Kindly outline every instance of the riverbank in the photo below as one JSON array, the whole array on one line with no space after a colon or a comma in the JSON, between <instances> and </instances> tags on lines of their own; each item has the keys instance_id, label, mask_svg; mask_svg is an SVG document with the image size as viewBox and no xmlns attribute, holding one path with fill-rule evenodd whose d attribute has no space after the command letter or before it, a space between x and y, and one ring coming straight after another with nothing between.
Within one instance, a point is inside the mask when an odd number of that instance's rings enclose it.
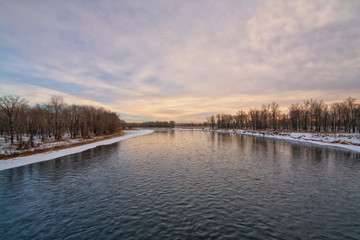
<instances>
[{"instance_id":1,"label":"riverbank","mask_svg":"<svg viewBox=\"0 0 360 240\"><path fill-rule=\"evenodd\" d=\"M78 146L67 146L68 148L36 154L8 159L4 160L0 160L0 171L3 170L22 166L34 163L50 160L60 157L80 152L103 145L107 145L124 140L135 137L152 133L154 130L132 130L130 131L126 130L124 135L94 142L93 142Z\"/></svg>"},{"instance_id":2,"label":"riverbank","mask_svg":"<svg viewBox=\"0 0 360 240\"><path fill-rule=\"evenodd\" d=\"M33 138L33 147L30 147L30 142L28 136L22 136L22 141L17 141L13 144L4 140L4 137L0 137L0 160L4 160L19 157L27 156L42 153L53 151L62 150L62 149L74 147L96 142L101 141L112 138L123 136L125 133L124 131L120 131L114 134L106 135L94 136L90 138L83 138L81 137L73 138L65 134L61 140L57 140L53 137L43 140L38 136Z\"/></svg>"},{"instance_id":3,"label":"riverbank","mask_svg":"<svg viewBox=\"0 0 360 240\"><path fill-rule=\"evenodd\" d=\"M250 136L263 137L275 139L288 140L304 142L312 143L320 145L328 146L332 146L346 149L354 151L360 152L360 133L325 133L317 132L319 133L307 132L296 132L258 131L249 130L233 129L219 129L215 130L207 129L203 129L203 131L225 133L229 133L246 135Z\"/></svg>"}]
</instances>

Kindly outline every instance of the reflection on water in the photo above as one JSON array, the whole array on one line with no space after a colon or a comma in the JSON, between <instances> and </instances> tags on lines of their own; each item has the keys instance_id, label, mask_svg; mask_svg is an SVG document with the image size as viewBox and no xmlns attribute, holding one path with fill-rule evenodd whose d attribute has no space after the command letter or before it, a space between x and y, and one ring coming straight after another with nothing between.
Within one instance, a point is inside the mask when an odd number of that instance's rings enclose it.
<instances>
[{"instance_id":1,"label":"reflection on water","mask_svg":"<svg viewBox=\"0 0 360 240\"><path fill-rule=\"evenodd\" d=\"M360 155L354 152L302 143L290 142L230 134L168 130L155 133L53 160L0 172L0 235L2 239L312 239L360 239Z\"/></svg>"}]
</instances>

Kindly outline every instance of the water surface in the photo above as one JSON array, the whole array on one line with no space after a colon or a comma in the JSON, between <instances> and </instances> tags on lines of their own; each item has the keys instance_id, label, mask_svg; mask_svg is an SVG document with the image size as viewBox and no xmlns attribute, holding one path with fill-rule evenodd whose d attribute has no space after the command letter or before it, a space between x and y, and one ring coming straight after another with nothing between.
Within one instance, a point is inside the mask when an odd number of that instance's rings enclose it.
<instances>
[{"instance_id":1,"label":"water surface","mask_svg":"<svg viewBox=\"0 0 360 240\"><path fill-rule=\"evenodd\" d=\"M190 131L158 131L152 134L131 139L107 146L102 146L78 154L0 172L0 238L5 239L360 239L360 155L350 151L310 144L267 139L239 135Z\"/></svg>"}]
</instances>

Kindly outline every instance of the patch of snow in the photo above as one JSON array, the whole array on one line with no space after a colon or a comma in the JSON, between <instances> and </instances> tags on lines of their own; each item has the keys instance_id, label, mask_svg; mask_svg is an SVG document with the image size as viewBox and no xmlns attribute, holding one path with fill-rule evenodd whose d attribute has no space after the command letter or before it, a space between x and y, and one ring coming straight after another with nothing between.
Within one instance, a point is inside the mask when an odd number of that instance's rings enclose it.
<instances>
[{"instance_id":1,"label":"patch of snow","mask_svg":"<svg viewBox=\"0 0 360 240\"><path fill-rule=\"evenodd\" d=\"M200 131L204 129L200 128L179 128L175 127L177 128L173 128L173 130L177 130L190 131Z\"/></svg>"},{"instance_id":2,"label":"patch of snow","mask_svg":"<svg viewBox=\"0 0 360 240\"><path fill-rule=\"evenodd\" d=\"M54 151L31 155L29 156L19 157L6 160L0 160L0 171L3 170L22 166L34 163L46 161L54 159L60 157L76 153L82 152L89 149L94 148L101 145L107 145L124 140L135 137L148 134L153 133L153 130L139 130L137 131L125 131L125 135L118 137L105 140L87 144L75 147Z\"/></svg>"},{"instance_id":3,"label":"patch of snow","mask_svg":"<svg viewBox=\"0 0 360 240\"><path fill-rule=\"evenodd\" d=\"M320 145L328 146L332 146L346 149L354 151L360 152L360 133L305 133L283 132L259 131L232 129L233 130L224 129L212 130L207 128L203 131L211 131L223 133L232 133L253 136L259 137L263 137L275 139L292 140L296 141L312 143Z\"/></svg>"}]
</instances>

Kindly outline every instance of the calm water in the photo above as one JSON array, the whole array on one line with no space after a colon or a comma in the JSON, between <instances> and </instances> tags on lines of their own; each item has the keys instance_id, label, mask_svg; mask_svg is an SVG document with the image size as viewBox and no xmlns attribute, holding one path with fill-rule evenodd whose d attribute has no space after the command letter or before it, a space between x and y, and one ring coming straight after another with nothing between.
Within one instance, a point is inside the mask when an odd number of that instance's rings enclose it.
<instances>
[{"instance_id":1,"label":"calm water","mask_svg":"<svg viewBox=\"0 0 360 240\"><path fill-rule=\"evenodd\" d=\"M353 152L307 144L265 139L238 135L185 131L159 131L151 134L50 161L7 170L0 172L0 238L5 239L360 239L360 155Z\"/></svg>"}]
</instances>

